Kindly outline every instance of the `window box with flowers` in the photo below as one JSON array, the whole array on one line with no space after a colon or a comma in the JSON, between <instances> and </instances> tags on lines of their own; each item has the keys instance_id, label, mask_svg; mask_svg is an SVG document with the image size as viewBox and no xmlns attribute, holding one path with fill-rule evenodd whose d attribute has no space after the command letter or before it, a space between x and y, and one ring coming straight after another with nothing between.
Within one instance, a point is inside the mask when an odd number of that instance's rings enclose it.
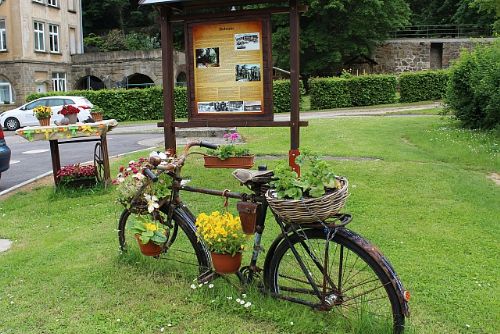
<instances>
[{"instance_id":1,"label":"window box with flowers","mask_svg":"<svg viewBox=\"0 0 500 334\"><path fill-rule=\"evenodd\" d=\"M60 111L59 110L59 114L63 115L64 117L68 119L68 124L73 124L77 123L78 119L78 116L77 116L80 111L81 110L77 107L72 105L64 105Z\"/></svg>"},{"instance_id":2,"label":"window box with flowers","mask_svg":"<svg viewBox=\"0 0 500 334\"><path fill-rule=\"evenodd\" d=\"M242 254L246 237L242 230L241 225L240 218L234 216L228 212L222 213L215 211L209 215L202 213L198 216L195 223L197 230L197 237L206 244L211 253L212 263L216 272L220 274L229 274L237 272L241 264Z\"/></svg>"},{"instance_id":3,"label":"window box with flowers","mask_svg":"<svg viewBox=\"0 0 500 334\"><path fill-rule=\"evenodd\" d=\"M57 173L58 184L66 186L79 187L90 187L96 185L97 181L97 171L95 166L91 165L84 165L77 164L73 165L63 166Z\"/></svg>"},{"instance_id":4,"label":"window box with flowers","mask_svg":"<svg viewBox=\"0 0 500 334\"><path fill-rule=\"evenodd\" d=\"M224 138L229 144L220 146L215 150L209 150L208 154L204 155L204 166L207 168L251 168L254 163L254 155L251 155L248 149L234 144L242 137L236 132L228 134L224 134Z\"/></svg>"},{"instance_id":5,"label":"window box with flowers","mask_svg":"<svg viewBox=\"0 0 500 334\"><path fill-rule=\"evenodd\" d=\"M33 112L34 116L38 119L41 126L49 126L50 124L50 120L52 113L51 107L45 106L39 106L35 108L34 107Z\"/></svg>"}]
</instances>

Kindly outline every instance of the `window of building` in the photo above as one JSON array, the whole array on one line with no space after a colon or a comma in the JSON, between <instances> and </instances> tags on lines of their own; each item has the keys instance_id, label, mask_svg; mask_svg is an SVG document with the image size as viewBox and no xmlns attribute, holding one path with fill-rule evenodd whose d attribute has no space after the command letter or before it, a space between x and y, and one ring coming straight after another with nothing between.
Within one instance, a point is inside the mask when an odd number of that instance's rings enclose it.
<instances>
[{"instance_id":1,"label":"window of building","mask_svg":"<svg viewBox=\"0 0 500 334\"><path fill-rule=\"evenodd\" d=\"M35 51L45 51L45 40L44 23L35 21L34 24L34 29L35 47Z\"/></svg>"},{"instance_id":2,"label":"window of building","mask_svg":"<svg viewBox=\"0 0 500 334\"><path fill-rule=\"evenodd\" d=\"M33 0L33 2L44 4L46 0Z\"/></svg>"},{"instance_id":3,"label":"window of building","mask_svg":"<svg viewBox=\"0 0 500 334\"><path fill-rule=\"evenodd\" d=\"M48 25L49 35L49 42L50 52L58 53L60 51L59 46L59 26L57 25L50 24Z\"/></svg>"},{"instance_id":4,"label":"window of building","mask_svg":"<svg viewBox=\"0 0 500 334\"><path fill-rule=\"evenodd\" d=\"M66 91L66 73L53 73L52 76L53 91Z\"/></svg>"},{"instance_id":5,"label":"window of building","mask_svg":"<svg viewBox=\"0 0 500 334\"><path fill-rule=\"evenodd\" d=\"M9 104L14 102L13 99L12 88L11 83L7 81L0 78L0 104Z\"/></svg>"},{"instance_id":6,"label":"window of building","mask_svg":"<svg viewBox=\"0 0 500 334\"><path fill-rule=\"evenodd\" d=\"M48 0L47 3L49 6L58 7L59 7L58 0Z\"/></svg>"},{"instance_id":7,"label":"window of building","mask_svg":"<svg viewBox=\"0 0 500 334\"><path fill-rule=\"evenodd\" d=\"M76 0L68 0L68 11L75 12L76 12L77 5L76 4Z\"/></svg>"},{"instance_id":8,"label":"window of building","mask_svg":"<svg viewBox=\"0 0 500 334\"><path fill-rule=\"evenodd\" d=\"M5 51L7 50L6 33L6 27L5 20L0 20L0 51Z\"/></svg>"}]
</instances>

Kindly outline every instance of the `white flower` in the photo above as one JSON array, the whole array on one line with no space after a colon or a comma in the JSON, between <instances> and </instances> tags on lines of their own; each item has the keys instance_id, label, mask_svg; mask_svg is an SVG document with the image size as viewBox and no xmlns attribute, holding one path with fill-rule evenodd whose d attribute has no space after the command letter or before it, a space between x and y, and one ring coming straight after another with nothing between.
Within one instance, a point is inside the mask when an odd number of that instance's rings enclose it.
<instances>
[{"instance_id":1,"label":"white flower","mask_svg":"<svg viewBox=\"0 0 500 334\"><path fill-rule=\"evenodd\" d=\"M290 325L294 325L294 323L292 322L290 322Z\"/></svg>"},{"instance_id":2,"label":"white flower","mask_svg":"<svg viewBox=\"0 0 500 334\"><path fill-rule=\"evenodd\" d=\"M246 294L242 294L242 297L245 298L248 296Z\"/></svg>"},{"instance_id":3,"label":"white flower","mask_svg":"<svg viewBox=\"0 0 500 334\"><path fill-rule=\"evenodd\" d=\"M245 308L247 308L251 306L252 305L251 302L246 302L244 305Z\"/></svg>"},{"instance_id":4,"label":"white flower","mask_svg":"<svg viewBox=\"0 0 500 334\"><path fill-rule=\"evenodd\" d=\"M200 284L197 286L201 288L203 285L204 284Z\"/></svg>"},{"instance_id":5,"label":"white flower","mask_svg":"<svg viewBox=\"0 0 500 334\"><path fill-rule=\"evenodd\" d=\"M191 286L191 290L192 288L193 290L197 288L195 284L191 284L190 288Z\"/></svg>"},{"instance_id":6,"label":"white flower","mask_svg":"<svg viewBox=\"0 0 500 334\"><path fill-rule=\"evenodd\" d=\"M159 208L158 199L156 196L147 194L144 194L144 196L147 202L148 206L148 212L151 213L156 209Z\"/></svg>"},{"instance_id":7,"label":"white flower","mask_svg":"<svg viewBox=\"0 0 500 334\"><path fill-rule=\"evenodd\" d=\"M145 178L145 176L141 173L137 173L132 176L132 177L138 180L141 180Z\"/></svg>"},{"instance_id":8,"label":"white flower","mask_svg":"<svg viewBox=\"0 0 500 334\"><path fill-rule=\"evenodd\" d=\"M214 286L214 284L209 284L208 286L209 288L213 288Z\"/></svg>"},{"instance_id":9,"label":"white flower","mask_svg":"<svg viewBox=\"0 0 500 334\"><path fill-rule=\"evenodd\" d=\"M232 300L232 298L233 297L230 296L226 297L228 300Z\"/></svg>"},{"instance_id":10,"label":"white flower","mask_svg":"<svg viewBox=\"0 0 500 334\"><path fill-rule=\"evenodd\" d=\"M241 301L238 297L236 300L237 304L238 303Z\"/></svg>"},{"instance_id":11,"label":"white flower","mask_svg":"<svg viewBox=\"0 0 500 334\"><path fill-rule=\"evenodd\" d=\"M161 327L160 330L160 332L164 332L165 328L163 327Z\"/></svg>"},{"instance_id":12,"label":"white flower","mask_svg":"<svg viewBox=\"0 0 500 334\"><path fill-rule=\"evenodd\" d=\"M173 324L169 323L168 322L167 327L172 327L172 325Z\"/></svg>"},{"instance_id":13,"label":"white flower","mask_svg":"<svg viewBox=\"0 0 500 334\"><path fill-rule=\"evenodd\" d=\"M245 304L245 302L246 301L242 300L239 302L241 305Z\"/></svg>"}]
</instances>

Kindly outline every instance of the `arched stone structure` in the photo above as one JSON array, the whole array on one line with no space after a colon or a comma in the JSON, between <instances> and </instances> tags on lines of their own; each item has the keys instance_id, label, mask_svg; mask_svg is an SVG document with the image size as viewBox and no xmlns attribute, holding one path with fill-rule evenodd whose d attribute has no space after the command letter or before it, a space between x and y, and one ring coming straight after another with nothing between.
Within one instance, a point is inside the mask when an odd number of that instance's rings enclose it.
<instances>
[{"instance_id":1,"label":"arched stone structure","mask_svg":"<svg viewBox=\"0 0 500 334\"><path fill-rule=\"evenodd\" d=\"M95 76L89 75L84 77L83 77L78 80L76 85L75 85L74 89L85 90L96 90L105 89L106 87L103 81L99 78Z\"/></svg>"},{"instance_id":2,"label":"arched stone structure","mask_svg":"<svg viewBox=\"0 0 500 334\"><path fill-rule=\"evenodd\" d=\"M187 76L185 72L181 72L177 75L176 79L176 83L175 81L176 86L186 87L187 85Z\"/></svg>"},{"instance_id":3,"label":"arched stone structure","mask_svg":"<svg viewBox=\"0 0 500 334\"><path fill-rule=\"evenodd\" d=\"M154 81L148 76L140 73L135 73L127 77L126 86L127 89L136 88L144 88L151 87L155 85Z\"/></svg>"}]
</instances>

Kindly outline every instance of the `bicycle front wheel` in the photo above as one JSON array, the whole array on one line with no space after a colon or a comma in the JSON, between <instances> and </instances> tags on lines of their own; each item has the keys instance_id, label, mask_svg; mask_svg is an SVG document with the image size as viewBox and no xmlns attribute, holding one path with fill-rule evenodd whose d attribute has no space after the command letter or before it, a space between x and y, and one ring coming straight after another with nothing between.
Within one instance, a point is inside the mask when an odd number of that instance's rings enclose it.
<instances>
[{"instance_id":1,"label":"bicycle front wheel","mask_svg":"<svg viewBox=\"0 0 500 334\"><path fill-rule=\"evenodd\" d=\"M184 213L176 211L171 222L168 222L166 215L167 205L159 209L160 220L165 224L165 228L169 231L168 240L164 246L164 251L158 258L168 263L168 272L177 272L185 276L195 277L206 272L210 269L210 259L208 254L204 247L197 239L194 227L194 222L190 222L190 217ZM124 210L121 215L118 225L118 236L120 248L124 259L128 259L132 263L136 263L147 260L148 257L142 255L137 241L134 235L130 230L130 226L139 218L128 210ZM180 233L179 228L182 232L184 233Z\"/></svg>"},{"instance_id":2,"label":"bicycle front wheel","mask_svg":"<svg viewBox=\"0 0 500 334\"><path fill-rule=\"evenodd\" d=\"M278 298L310 306L316 309L339 315L337 326L346 326L346 332L374 333L391 332L400 333L404 327L404 315L398 297L389 277L379 263L362 247L360 241L355 241L340 229L330 235L326 234L324 230L312 229L305 229L289 236L289 242L285 239L278 246L271 260L267 284L272 295Z\"/></svg>"}]
</instances>

